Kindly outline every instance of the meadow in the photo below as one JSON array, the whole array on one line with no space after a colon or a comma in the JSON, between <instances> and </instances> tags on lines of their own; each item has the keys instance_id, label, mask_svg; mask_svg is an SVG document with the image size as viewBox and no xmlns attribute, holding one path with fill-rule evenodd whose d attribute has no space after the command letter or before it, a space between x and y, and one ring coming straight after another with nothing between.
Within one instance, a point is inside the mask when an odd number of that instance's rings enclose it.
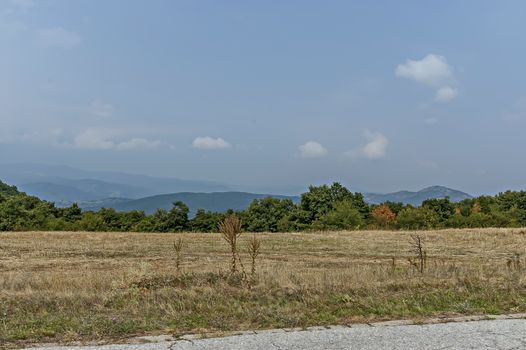
<instances>
[{"instance_id":1,"label":"meadow","mask_svg":"<svg viewBox=\"0 0 526 350\"><path fill-rule=\"evenodd\" d=\"M176 334L340 324L410 318L415 320L433 316L515 313L526 311L526 229L455 229L434 231L357 231L290 233L257 233L262 249L256 260L256 279L248 284L241 273L231 274L231 250L219 233L11 232L0 233L0 346L15 346L35 342L61 342L121 339L135 335L167 333ZM238 240L242 267L250 276L251 260L246 250L253 234L243 233ZM423 244L420 253L414 247L418 236ZM176 250L179 237L182 243L178 259Z\"/></svg>"}]
</instances>

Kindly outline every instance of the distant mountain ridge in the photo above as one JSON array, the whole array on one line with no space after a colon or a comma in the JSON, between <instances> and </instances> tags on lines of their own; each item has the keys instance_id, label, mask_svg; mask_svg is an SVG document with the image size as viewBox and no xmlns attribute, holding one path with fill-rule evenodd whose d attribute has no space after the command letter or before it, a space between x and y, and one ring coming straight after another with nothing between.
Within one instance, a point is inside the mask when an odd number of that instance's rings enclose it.
<instances>
[{"instance_id":1,"label":"distant mountain ridge","mask_svg":"<svg viewBox=\"0 0 526 350\"><path fill-rule=\"evenodd\" d=\"M185 192L152 196L138 199L130 200L119 198L112 198L107 200L80 203L80 206L88 210L97 210L103 207L110 207L119 211L142 210L149 214L153 213L156 209L160 208L168 210L172 207L173 202L177 201L181 201L189 206L191 215L193 215L199 208L212 211L220 212L224 212L229 209L238 210L246 209L254 199L259 199L267 197L272 197L280 199L288 198L297 204L300 200L300 196L290 196L229 191L231 192L219 192L205 193ZM387 201L396 202L418 206L426 199L441 198L449 197L451 201L456 202L473 197L469 194L442 186L432 186L415 192L407 191L401 191L385 194L365 193L364 198L370 204L379 204Z\"/></svg>"},{"instance_id":2,"label":"distant mountain ridge","mask_svg":"<svg viewBox=\"0 0 526 350\"><path fill-rule=\"evenodd\" d=\"M97 210L103 207L119 210L143 210L150 213L159 208L169 209L174 201L180 200L186 203L193 212L198 208L216 211L225 211L229 209L240 210L245 209L252 200L270 196L277 198L289 198L295 201L299 201L299 196L287 196L280 194L263 194L250 192L266 192L249 189L245 191L235 191L241 188L211 181L191 180L130 174L118 172L96 171L87 171L66 166L38 164L17 163L15 164L0 164L0 178L10 184L15 185L22 191L48 201L54 202L59 206L68 206L75 202L84 210ZM383 194L375 193L364 193L365 200L372 205L388 201L405 203L417 206L427 199L448 197L454 202L473 197L466 193L442 186L431 186L418 191L401 191Z\"/></svg>"},{"instance_id":3,"label":"distant mountain ridge","mask_svg":"<svg viewBox=\"0 0 526 350\"><path fill-rule=\"evenodd\" d=\"M243 210L247 208L253 200L267 197L271 197L279 199L290 199L296 203L299 201L299 196L288 196L265 194L259 194L244 192L236 192L233 191L229 192L195 193L187 192L159 195L117 203L112 207L119 211L141 210L149 214L153 213L156 209L160 208L168 210L172 207L173 202L180 201L184 202L190 208L190 215L194 215L198 208L208 211L221 212L225 212L230 209L237 210Z\"/></svg>"},{"instance_id":4,"label":"distant mountain ridge","mask_svg":"<svg viewBox=\"0 0 526 350\"><path fill-rule=\"evenodd\" d=\"M232 190L229 186L218 182L161 177L102 171L88 171L60 165L31 164L25 163L15 163L13 164L0 164L0 178L12 185L16 185L20 190L43 199L65 205L75 202L92 201L118 197L136 199L159 194L188 191L193 192L227 191Z\"/></svg>"},{"instance_id":5,"label":"distant mountain ridge","mask_svg":"<svg viewBox=\"0 0 526 350\"><path fill-rule=\"evenodd\" d=\"M441 186L431 186L415 192L409 191L401 191L384 194L368 193L364 194L364 197L367 202L371 204L377 204L389 201L394 202L400 202L417 206L421 205L424 200L429 199L449 198L453 202L458 202L462 200L472 198L472 196L464 192Z\"/></svg>"}]
</instances>

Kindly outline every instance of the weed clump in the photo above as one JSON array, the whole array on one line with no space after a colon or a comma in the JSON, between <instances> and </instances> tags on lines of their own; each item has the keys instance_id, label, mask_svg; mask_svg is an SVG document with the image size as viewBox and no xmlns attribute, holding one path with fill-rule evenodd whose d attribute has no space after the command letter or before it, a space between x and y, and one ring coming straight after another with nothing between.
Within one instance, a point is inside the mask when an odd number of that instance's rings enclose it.
<instances>
[{"instance_id":1,"label":"weed clump","mask_svg":"<svg viewBox=\"0 0 526 350\"><path fill-rule=\"evenodd\" d=\"M223 238L229 244L231 255L230 272L234 280L241 278L241 281L247 285L249 289L252 288L256 280L256 265L257 258L260 254L261 246L261 242L254 234L248 244L247 250L250 257L251 266L250 267L250 276L247 275L241 258L239 254L237 243L242 232L241 227L241 221L236 215L231 215L219 224L219 230ZM240 271L238 271L238 266L239 264Z\"/></svg>"},{"instance_id":2,"label":"weed clump","mask_svg":"<svg viewBox=\"0 0 526 350\"><path fill-rule=\"evenodd\" d=\"M235 274L237 271L237 262L238 258L237 241L242 232L241 229L241 221L238 217L234 215L230 215L223 220L219 225L219 231L224 239L228 244L230 248L231 252L231 264L230 269L232 274Z\"/></svg>"},{"instance_id":3,"label":"weed clump","mask_svg":"<svg viewBox=\"0 0 526 350\"><path fill-rule=\"evenodd\" d=\"M180 238L175 242L173 243L173 247L175 254L175 263L176 271L179 275L180 271L180 268L182 260L183 241L182 238Z\"/></svg>"},{"instance_id":4,"label":"weed clump","mask_svg":"<svg viewBox=\"0 0 526 350\"><path fill-rule=\"evenodd\" d=\"M416 260L411 259L413 258L408 258L410 264L414 266L422 275L427 264L427 251L424 249L422 236L418 235L411 235L412 242L411 243L412 250L416 255Z\"/></svg>"}]
</instances>

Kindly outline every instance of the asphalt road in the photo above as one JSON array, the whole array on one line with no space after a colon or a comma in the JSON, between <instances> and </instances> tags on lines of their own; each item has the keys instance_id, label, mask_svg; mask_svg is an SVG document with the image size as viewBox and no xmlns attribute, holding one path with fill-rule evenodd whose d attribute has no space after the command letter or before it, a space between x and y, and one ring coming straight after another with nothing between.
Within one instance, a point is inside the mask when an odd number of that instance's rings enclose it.
<instances>
[{"instance_id":1,"label":"asphalt road","mask_svg":"<svg viewBox=\"0 0 526 350\"><path fill-rule=\"evenodd\" d=\"M286 331L282 330L267 331L219 338L166 340L144 343L73 347L41 347L37 349L54 350L213 350L235 350L239 349L256 350L332 350L355 349L371 350L375 349L414 349L422 350L431 349L435 350L442 349L526 349L526 319L501 319L493 320L416 325L391 324L363 325L347 327L316 328L305 330Z\"/></svg>"}]
</instances>

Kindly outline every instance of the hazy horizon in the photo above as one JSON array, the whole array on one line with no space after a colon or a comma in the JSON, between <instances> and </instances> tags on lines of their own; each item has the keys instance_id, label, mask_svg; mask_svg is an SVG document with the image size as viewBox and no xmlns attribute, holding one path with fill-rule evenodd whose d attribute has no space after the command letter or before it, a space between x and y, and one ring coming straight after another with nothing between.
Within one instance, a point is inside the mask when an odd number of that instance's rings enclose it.
<instances>
[{"instance_id":1,"label":"hazy horizon","mask_svg":"<svg viewBox=\"0 0 526 350\"><path fill-rule=\"evenodd\" d=\"M0 166L20 166L23 168L33 168L37 174L39 168L45 168L52 169L56 171L65 170L69 170L80 171L93 174L91 176L85 177L71 176L61 173L63 179L96 179L100 180L100 174L105 173L119 174L137 176L145 176L160 179L176 179L185 181L190 180L208 182L226 186L224 190L202 191L191 190L177 191L174 192L202 192L206 193L217 192L225 192L236 191L278 195L297 196L308 190L308 186L331 185L331 182L324 182L300 184L289 184L274 186L263 186L255 184L249 185L240 185L233 183L221 182L205 179L191 179L176 177L168 177L160 175L151 175L143 173L115 171L111 170L92 170L61 164L29 163L15 162L17 163L0 163ZM425 186L416 188L399 188L395 190L387 192L376 191L375 189L357 188L351 184L335 180L354 192L368 193L373 194L384 194L405 191L417 192L432 187L440 186L448 188L441 184L429 184ZM21 181L13 182L2 179L2 173L0 170L0 180L8 184L18 186L24 184L36 183L34 181ZM497 193L482 192L480 193L466 193L473 196L484 195L496 195ZM54 178L43 172L39 174L45 179ZM450 188L461 192L465 192L462 188ZM112 181L102 180L100 181L118 183L118 180ZM170 194L169 190L158 194Z\"/></svg>"},{"instance_id":2,"label":"hazy horizon","mask_svg":"<svg viewBox=\"0 0 526 350\"><path fill-rule=\"evenodd\" d=\"M493 194L506 189L525 189L526 80L519 79L526 53L524 42L526 3L519 1L409 2L332 2L290 1L277 3L141 1L0 0L0 164L15 163L59 164L92 171L114 171L162 177L216 181L241 188L283 188L339 181L356 189L381 193L440 185L474 194Z\"/></svg>"}]
</instances>

